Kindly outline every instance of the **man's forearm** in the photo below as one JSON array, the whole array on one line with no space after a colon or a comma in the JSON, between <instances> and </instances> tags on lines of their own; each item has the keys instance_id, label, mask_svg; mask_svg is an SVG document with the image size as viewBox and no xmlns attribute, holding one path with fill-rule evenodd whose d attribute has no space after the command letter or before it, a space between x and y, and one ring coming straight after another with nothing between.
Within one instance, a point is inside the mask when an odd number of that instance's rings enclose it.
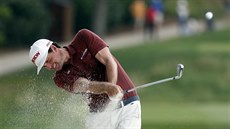
<instances>
[{"instance_id":1,"label":"man's forearm","mask_svg":"<svg viewBox=\"0 0 230 129\"><path fill-rule=\"evenodd\" d=\"M99 82L93 81L89 83L89 85L88 90L95 94L100 94L105 93L109 95L109 96L113 96L117 94L117 93L121 91L117 88L120 87L116 85L111 83L103 82Z\"/></svg>"},{"instance_id":2,"label":"man's forearm","mask_svg":"<svg viewBox=\"0 0 230 129\"><path fill-rule=\"evenodd\" d=\"M117 64L110 52L108 48L109 47L106 47L104 48L98 52L95 56L101 63L105 65L106 69L106 71L108 82L115 84L117 83L118 73L117 68Z\"/></svg>"},{"instance_id":3,"label":"man's forearm","mask_svg":"<svg viewBox=\"0 0 230 129\"><path fill-rule=\"evenodd\" d=\"M116 96L118 93L122 92L122 88L121 90L120 86L107 82L100 82L94 81L90 81L84 78L80 78L74 83L73 88L75 93L84 93L101 94L106 93L109 97Z\"/></svg>"},{"instance_id":4,"label":"man's forearm","mask_svg":"<svg viewBox=\"0 0 230 129\"><path fill-rule=\"evenodd\" d=\"M117 78L118 74L117 70L117 66L116 62L110 62L110 64L106 65L106 69L107 73L108 82L115 84L117 83ZM113 64L114 63L116 64Z\"/></svg>"}]
</instances>

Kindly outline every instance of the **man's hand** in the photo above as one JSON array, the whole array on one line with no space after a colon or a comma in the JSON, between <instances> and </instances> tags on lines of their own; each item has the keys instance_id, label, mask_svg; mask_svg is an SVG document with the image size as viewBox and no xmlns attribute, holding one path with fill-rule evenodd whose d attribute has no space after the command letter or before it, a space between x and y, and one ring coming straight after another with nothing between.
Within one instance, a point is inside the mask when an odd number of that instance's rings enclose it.
<instances>
[{"instance_id":1,"label":"man's hand","mask_svg":"<svg viewBox=\"0 0 230 129\"><path fill-rule=\"evenodd\" d=\"M112 92L113 93L108 93L109 99L112 101L120 101L123 97L124 93L123 95L123 91L120 86L115 86L115 89L111 90Z\"/></svg>"}]
</instances>

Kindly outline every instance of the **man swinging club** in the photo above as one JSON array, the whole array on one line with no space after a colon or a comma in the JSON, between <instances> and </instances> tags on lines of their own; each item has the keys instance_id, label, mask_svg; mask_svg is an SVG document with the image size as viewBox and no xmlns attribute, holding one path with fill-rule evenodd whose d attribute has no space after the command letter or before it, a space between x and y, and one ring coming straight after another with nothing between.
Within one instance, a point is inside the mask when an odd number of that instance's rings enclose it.
<instances>
[{"instance_id":1,"label":"man swinging club","mask_svg":"<svg viewBox=\"0 0 230 129\"><path fill-rule=\"evenodd\" d=\"M141 115L140 102L136 90L124 94L123 90L124 91L134 88L134 85L120 64L110 52L108 47L105 42L101 38L91 31L86 29L81 29L76 35L73 39L68 46L60 47L55 43L49 40L45 39L40 39L35 42L31 47L30 51L29 56L31 60L37 67L37 75L43 66L44 67L50 70L55 70L56 72L53 79L55 83L58 87L62 88L70 92L75 93L88 94L89 106L89 114L86 121L86 129L141 129ZM119 105L113 110L107 111L105 109L108 104L112 100L119 101Z\"/></svg>"}]
</instances>

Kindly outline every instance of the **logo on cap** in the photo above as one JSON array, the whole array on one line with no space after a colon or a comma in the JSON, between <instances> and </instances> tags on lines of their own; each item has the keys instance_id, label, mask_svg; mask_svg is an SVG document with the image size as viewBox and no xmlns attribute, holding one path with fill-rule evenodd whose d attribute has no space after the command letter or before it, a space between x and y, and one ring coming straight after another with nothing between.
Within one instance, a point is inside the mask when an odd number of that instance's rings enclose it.
<instances>
[{"instance_id":1,"label":"logo on cap","mask_svg":"<svg viewBox=\"0 0 230 129\"><path fill-rule=\"evenodd\" d=\"M35 63L35 61L38 57L40 54L39 50L34 56L32 59L32 62Z\"/></svg>"}]
</instances>

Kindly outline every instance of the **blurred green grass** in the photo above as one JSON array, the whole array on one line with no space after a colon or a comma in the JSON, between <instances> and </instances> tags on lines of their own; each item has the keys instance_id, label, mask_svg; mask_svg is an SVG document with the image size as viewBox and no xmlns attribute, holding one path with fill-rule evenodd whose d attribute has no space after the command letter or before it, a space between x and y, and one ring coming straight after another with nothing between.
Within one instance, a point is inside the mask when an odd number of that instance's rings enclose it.
<instances>
[{"instance_id":1,"label":"blurred green grass","mask_svg":"<svg viewBox=\"0 0 230 129\"><path fill-rule=\"evenodd\" d=\"M176 66L179 62L185 65L184 76L179 80L173 81L139 90L142 104L143 128L148 129L156 128L161 129L225 129L230 128L230 115L229 111L230 93L229 83L230 75L230 36L229 38L230 29L217 32L209 32L190 37L178 38L173 40L161 42L149 42L145 43L141 46L134 47L127 49L121 49L113 53L119 60L134 81L136 85L139 85L169 77L176 76Z\"/></svg>"},{"instance_id":2,"label":"blurred green grass","mask_svg":"<svg viewBox=\"0 0 230 129\"><path fill-rule=\"evenodd\" d=\"M194 103L173 103L175 104L169 103L157 103L151 102L153 103L144 103L142 106L143 124L143 128L146 129L156 129L154 128L161 129L226 129L230 127L229 118L230 113L227 113L228 108L226 103L203 103L205 104L198 103L200 104Z\"/></svg>"},{"instance_id":3,"label":"blurred green grass","mask_svg":"<svg viewBox=\"0 0 230 129\"><path fill-rule=\"evenodd\" d=\"M180 38L168 41L160 42L146 43L141 46L134 47L127 49L121 49L113 53L118 59L134 81L136 85L140 85L145 83L154 81L168 77L176 76L176 67L178 63L184 64L185 68L183 77L179 80L166 83L158 85L158 87L150 87L147 89L140 90L143 96L154 93L163 92L164 97L160 100L164 99L168 101L176 100L176 101L185 99L187 101L229 101L230 95L229 96L230 89L228 86L229 82L230 68L230 44L229 29L218 32L213 32L196 35L196 36ZM168 90L170 92L165 92Z\"/></svg>"},{"instance_id":4,"label":"blurred green grass","mask_svg":"<svg viewBox=\"0 0 230 129\"><path fill-rule=\"evenodd\" d=\"M134 82L137 86L146 83L169 77L176 76L176 66L179 62L185 65L185 69L183 77L179 80L173 81L147 88L138 90L141 99L142 107L142 129L150 129L154 128L163 129L228 129L230 121L229 111L230 93L229 81L230 69L230 36L229 38L230 28L216 32L210 32L189 37L185 37L161 42L147 42L139 46L111 51L115 56L119 60ZM0 127L3 129L14 129L34 128L32 129L49 128L62 129L83 128L82 121L78 119L85 116L81 114L85 107L79 107L82 103L78 96L73 97L70 102L69 97L72 95L57 88L52 81L52 72L43 69L38 77L36 73L35 67L32 68L24 69L15 73L0 77L0 91L1 95L0 104ZM70 104L76 102L74 106ZM77 107L73 109L67 107Z\"/></svg>"}]
</instances>

